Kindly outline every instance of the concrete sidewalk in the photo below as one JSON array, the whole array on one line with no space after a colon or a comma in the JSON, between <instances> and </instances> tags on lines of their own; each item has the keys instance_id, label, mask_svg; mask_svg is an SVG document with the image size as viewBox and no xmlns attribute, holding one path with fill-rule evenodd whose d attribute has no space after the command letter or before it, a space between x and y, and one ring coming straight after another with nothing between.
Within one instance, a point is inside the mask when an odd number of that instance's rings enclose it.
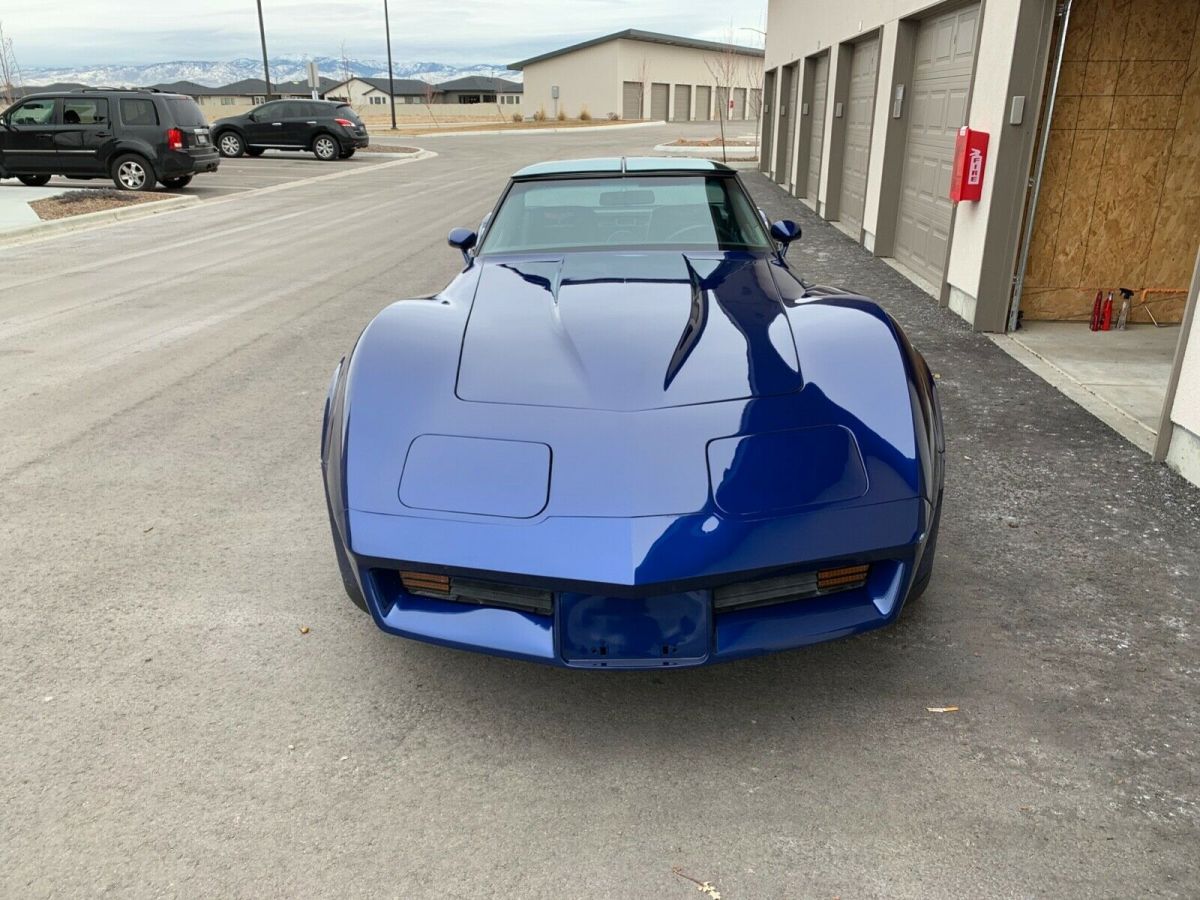
<instances>
[{"instance_id":1,"label":"concrete sidewalk","mask_svg":"<svg viewBox=\"0 0 1200 900\"><path fill-rule=\"evenodd\" d=\"M35 201L59 195L72 188L66 187L28 187L16 181L0 181L0 233L17 229L22 229L39 224L42 220L29 204Z\"/></svg>"}]
</instances>

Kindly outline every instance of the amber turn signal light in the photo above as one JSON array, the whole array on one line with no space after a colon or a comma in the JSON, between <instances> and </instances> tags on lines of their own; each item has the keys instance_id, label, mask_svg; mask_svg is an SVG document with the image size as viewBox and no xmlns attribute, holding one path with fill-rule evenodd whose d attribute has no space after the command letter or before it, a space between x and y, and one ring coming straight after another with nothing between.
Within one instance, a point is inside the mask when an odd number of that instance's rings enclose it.
<instances>
[{"instance_id":1,"label":"amber turn signal light","mask_svg":"<svg viewBox=\"0 0 1200 900\"><path fill-rule=\"evenodd\" d=\"M818 588L823 591L828 589L855 586L865 582L869 569L869 565L858 565L818 571Z\"/></svg>"},{"instance_id":2,"label":"amber turn signal light","mask_svg":"<svg viewBox=\"0 0 1200 900\"><path fill-rule=\"evenodd\" d=\"M449 595L451 588L449 576L415 572L401 572L400 576L404 589L410 593L418 595L431 595L444 597Z\"/></svg>"}]
</instances>

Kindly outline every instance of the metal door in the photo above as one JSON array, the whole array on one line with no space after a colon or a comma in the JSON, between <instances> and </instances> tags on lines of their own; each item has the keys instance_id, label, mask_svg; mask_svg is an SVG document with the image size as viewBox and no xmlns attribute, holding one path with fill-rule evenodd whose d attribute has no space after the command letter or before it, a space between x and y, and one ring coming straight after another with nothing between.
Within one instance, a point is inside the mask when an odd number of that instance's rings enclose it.
<instances>
[{"instance_id":1,"label":"metal door","mask_svg":"<svg viewBox=\"0 0 1200 900\"><path fill-rule=\"evenodd\" d=\"M674 121L688 121L691 117L691 85L676 84L674 94L674 108L672 117Z\"/></svg>"},{"instance_id":2,"label":"metal door","mask_svg":"<svg viewBox=\"0 0 1200 900\"><path fill-rule=\"evenodd\" d=\"M744 88L734 88L733 95L734 104L731 119L740 121L746 119L746 106L747 90Z\"/></svg>"},{"instance_id":3,"label":"metal door","mask_svg":"<svg viewBox=\"0 0 1200 900\"><path fill-rule=\"evenodd\" d=\"M806 187L806 195L815 204L817 203L822 160L829 68L829 55L826 54L817 59L813 67L813 87L810 103L811 126L808 153L808 165Z\"/></svg>"},{"instance_id":4,"label":"metal door","mask_svg":"<svg viewBox=\"0 0 1200 900\"><path fill-rule=\"evenodd\" d=\"M777 71L773 70L766 73L764 79L764 91L759 94L760 103L765 97L765 106L761 106L759 111L762 123L762 131L760 149L760 171L768 172L773 145L774 111L773 107L775 95L774 90Z\"/></svg>"},{"instance_id":5,"label":"metal door","mask_svg":"<svg viewBox=\"0 0 1200 900\"><path fill-rule=\"evenodd\" d=\"M8 171L35 174L55 172L57 156L53 141L53 134L58 122L57 102L53 97L28 100L13 108L8 114L7 127L0 126L0 157Z\"/></svg>"},{"instance_id":6,"label":"metal door","mask_svg":"<svg viewBox=\"0 0 1200 900\"><path fill-rule=\"evenodd\" d=\"M862 228L878 70L879 46L878 37L854 45L851 59L848 92L845 114L845 139L839 208L839 218L842 223L856 230Z\"/></svg>"},{"instance_id":7,"label":"metal door","mask_svg":"<svg viewBox=\"0 0 1200 900\"><path fill-rule=\"evenodd\" d=\"M696 86L696 106L695 119L701 121L708 121L712 119L711 86Z\"/></svg>"},{"instance_id":8,"label":"metal door","mask_svg":"<svg viewBox=\"0 0 1200 900\"><path fill-rule=\"evenodd\" d=\"M793 160L793 143L796 126L796 115L799 83L797 62L783 68L781 80L781 98L775 162L775 180L781 185L790 185Z\"/></svg>"},{"instance_id":9,"label":"metal door","mask_svg":"<svg viewBox=\"0 0 1200 900\"><path fill-rule=\"evenodd\" d=\"M642 118L643 83L626 81L623 85L622 102L622 118L628 120L638 120Z\"/></svg>"},{"instance_id":10,"label":"metal door","mask_svg":"<svg viewBox=\"0 0 1200 900\"><path fill-rule=\"evenodd\" d=\"M651 108L650 119L656 121L664 121L668 120L669 100L669 85L665 83L651 83Z\"/></svg>"},{"instance_id":11,"label":"metal door","mask_svg":"<svg viewBox=\"0 0 1200 900\"><path fill-rule=\"evenodd\" d=\"M975 37L979 6L972 6L926 20L918 29L911 89L907 102L908 123L894 257L934 285L940 286L944 274L953 206L948 198L957 129L965 122L975 47Z\"/></svg>"}]
</instances>

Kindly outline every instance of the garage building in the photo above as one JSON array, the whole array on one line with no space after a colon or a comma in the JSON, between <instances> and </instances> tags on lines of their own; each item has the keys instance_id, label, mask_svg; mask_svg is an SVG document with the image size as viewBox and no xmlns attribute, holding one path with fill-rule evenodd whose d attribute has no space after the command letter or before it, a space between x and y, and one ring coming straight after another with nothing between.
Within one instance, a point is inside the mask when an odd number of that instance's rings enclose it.
<instances>
[{"instance_id":1,"label":"garage building","mask_svg":"<svg viewBox=\"0 0 1200 900\"><path fill-rule=\"evenodd\" d=\"M1083 403L1132 440L1200 483L1200 326L1195 324L1197 247L1200 242L1200 0L849 0L829 5L770 0L765 60L762 171L982 332L1010 333L1013 356L1024 352L1075 383ZM989 141L979 201L954 204L949 197L959 127L985 132ZM1128 330L1094 333L1089 326L1096 297L1113 294L1116 320L1123 288L1129 297Z\"/></svg>"},{"instance_id":2,"label":"garage building","mask_svg":"<svg viewBox=\"0 0 1200 900\"><path fill-rule=\"evenodd\" d=\"M573 118L585 111L595 118L618 117L623 119L675 121L716 120L720 110L729 110L726 117L733 120L755 119L761 105L762 49L629 29L516 62L508 68L524 71L524 108L528 115L542 111L553 118L561 112Z\"/></svg>"}]
</instances>

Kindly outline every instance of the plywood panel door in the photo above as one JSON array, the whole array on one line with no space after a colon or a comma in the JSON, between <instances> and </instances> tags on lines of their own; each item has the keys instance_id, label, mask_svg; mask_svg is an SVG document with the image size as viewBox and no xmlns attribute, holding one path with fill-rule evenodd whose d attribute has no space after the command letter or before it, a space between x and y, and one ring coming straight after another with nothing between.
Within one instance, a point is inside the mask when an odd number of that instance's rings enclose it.
<instances>
[{"instance_id":1,"label":"plywood panel door","mask_svg":"<svg viewBox=\"0 0 1200 900\"><path fill-rule=\"evenodd\" d=\"M862 228L878 70L879 41L875 38L855 45L852 52L845 116L845 139L839 208L840 221L854 230Z\"/></svg>"},{"instance_id":2,"label":"plywood panel door","mask_svg":"<svg viewBox=\"0 0 1200 900\"><path fill-rule=\"evenodd\" d=\"M829 63L829 55L825 54L817 60L813 68L813 88L810 107L811 125L808 155L807 196L815 205L817 201L823 148L825 125L825 111L828 85Z\"/></svg>"},{"instance_id":3,"label":"plywood panel door","mask_svg":"<svg viewBox=\"0 0 1200 900\"><path fill-rule=\"evenodd\" d=\"M943 279L953 207L948 197L956 133L966 118L979 7L971 6L927 20L918 28L911 92L908 102L908 124L895 248L895 258L938 287Z\"/></svg>"}]
</instances>

